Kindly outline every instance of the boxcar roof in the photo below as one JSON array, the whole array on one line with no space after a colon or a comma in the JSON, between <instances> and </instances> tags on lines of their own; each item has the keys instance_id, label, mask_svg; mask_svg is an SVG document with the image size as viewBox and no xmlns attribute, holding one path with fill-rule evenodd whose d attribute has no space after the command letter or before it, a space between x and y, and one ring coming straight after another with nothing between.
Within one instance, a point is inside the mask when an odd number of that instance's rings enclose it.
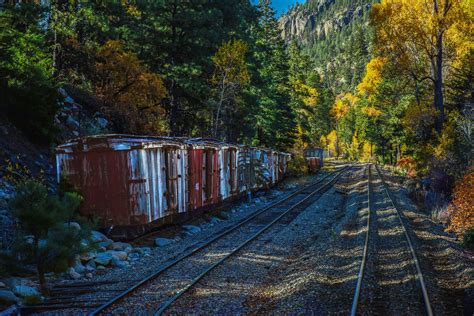
<instances>
[{"instance_id":1,"label":"boxcar roof","mask_svg":"<svg viewBox=\"0 0 474 316\"><path fill-rule=\"evenodd\" d=\"M116 134L104 134L102 135L97 135L81 137L70 140L63 144L56 147L57 152L91 151L98 150L125 150L145 148L151 148L167 146L171 146L178 147L183 146L183 140L179 138L160 136L145 136Z\"/></svg>"}]
</instances>

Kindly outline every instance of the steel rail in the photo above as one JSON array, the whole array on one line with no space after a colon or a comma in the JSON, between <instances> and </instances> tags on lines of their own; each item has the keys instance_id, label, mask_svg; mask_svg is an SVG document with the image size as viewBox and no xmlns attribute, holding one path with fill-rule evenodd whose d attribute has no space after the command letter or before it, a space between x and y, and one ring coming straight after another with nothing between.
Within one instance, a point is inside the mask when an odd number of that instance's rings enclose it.
<instances>
[{"instance_id":1,"label":"steel rail","mask_svg":"<svg viewBox=\"0 0 474 316\"><path fill-rule=\"evenodd\" d=\"M385 192L389 198L390 202L392 206L396 211L400 222L404 232L404 234L408 243L409 247L417 273L418 278L421 288L426 312L428 316L432 316L433 312L428 293L417 255L416 254L410 237L406 228L405 224L403 220L402 213L394 202L387 185L384 180L382 175L377 165L375 165L377 173L383 185Z\"/></svg>"},{"instance_id":2,"label":"steel rail","mask_svg":"<svg viewBox=\"0 0 474 316\"><path fill-rule=\"evenodd\" d=\"M370 230L371 200L371 164L369 164L367 168L368 170L368 182L367 186L368 190L367 197L367 205L368 213L367 222L366 226L367 228L364 246L361 263L359 271L357 283L353 298L351 310L351 316L356 316L358 305L363 278L366 265L368 251L369 237Z\"/></svg>"},{"instance_id":3,"label":"steel rail","mask_svg":"<svg viewBox=\"0 0 474 316\"><path fill-rule=\"evenodd\" d=\"M331 173L312 183L299 189L280 200L279 200L272 204L256 211L244 220L224 231L218 234L209 240L195 247L186 253L166 264L125 291L101 305L97 308L87 314L87 315L92 316L98 315L105 310L126 297L131 293L150 281L156 278L160 275L179 263L180 262L207 247L216 241L227 235L246 224L258 216L278 205L282 204L304 191L322 182L335 173L337 177L349 167L345 165L342 170Z\"/></svg>"},{"instance_id":4,"label":"steel rail","mask_svg":"<svg viewBox=\"0 0 474 316\"><path fill-rule=\"evenodd\" d=\"M173 296L161 304L160 308L154 313L155 316L159 316L165 311L176 301L204 277L221 264L239 251L248 244L254 240L270 228L279 221L285 216L297 207L327 187L331 187L337 180L346 169L345 167L344 169L340 171L328 182L315 190L309 194L302 200L293 205L287 210L278 216L268 224L252 236L235 248L229 253L208 268L198 276L192 280L193 281L179 291Z\"/></svg>"}]
</instances>

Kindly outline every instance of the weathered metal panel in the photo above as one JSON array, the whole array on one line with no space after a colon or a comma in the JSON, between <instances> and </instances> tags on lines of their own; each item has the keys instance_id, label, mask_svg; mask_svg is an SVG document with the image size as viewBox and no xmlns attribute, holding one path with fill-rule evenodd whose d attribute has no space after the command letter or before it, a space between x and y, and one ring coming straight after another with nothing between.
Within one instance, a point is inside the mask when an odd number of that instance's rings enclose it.
<instances>
[{"instance_id":1,"label":"weathered metal panel","mask_svg":"<svg viewBox=\"0 0 474 316\"><path fill-rule=\"evenodd\" d=\"M189 208L194 210L199 208L203 206L203 184L202 180L203 168L203 149L188 148L188 192Z\"/></svg>"}]
</instances>

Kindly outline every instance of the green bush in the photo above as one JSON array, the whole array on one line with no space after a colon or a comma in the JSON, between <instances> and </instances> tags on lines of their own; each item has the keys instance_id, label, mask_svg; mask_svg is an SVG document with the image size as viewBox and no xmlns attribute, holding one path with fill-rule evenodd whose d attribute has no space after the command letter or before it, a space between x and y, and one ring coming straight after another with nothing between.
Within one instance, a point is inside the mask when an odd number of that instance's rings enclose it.
<instances>
[{"instance_id":1,"label":"green bush","mask_svg":"<svg viewBox=\"0 0 474 316\"><path fill-rule=\"evenodd\" d=\"M47 293L44 273L65 271L76 255L86 250L82 244L81 240L90 238L90 230L87 229L87 225L81 225L81 230L66 224L71 221L80 222L75 212L79 207L82 200L81 196L76 193L67 192L61 197L50 194L45 186L37 181L29 180L18 187L17 192L11 203L12 213L20 225L20 233L16 239L12 248L11 256L16 258L19 264L35 264L42 292Z\"/></svg>"},{"instance_id":2,"label":"green bush","mask_svg":"<svg viewBox=\"0 0 474 316\"><path fill-rule=\"evenodd\" d=\"M291 176L301 176L307 174L308 174L309 170L307 162L303 155L294 155L296 156L292 157L288 164L288 174Z\"/></svg>"}]
</instances>

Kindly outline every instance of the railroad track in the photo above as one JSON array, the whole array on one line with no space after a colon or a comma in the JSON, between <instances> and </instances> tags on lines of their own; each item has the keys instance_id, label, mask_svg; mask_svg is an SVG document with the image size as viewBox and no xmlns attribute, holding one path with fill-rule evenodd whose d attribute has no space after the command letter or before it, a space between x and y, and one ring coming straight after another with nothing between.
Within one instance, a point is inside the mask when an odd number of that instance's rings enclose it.
<instances>
[{"instance_id":1,"label":"railroad track","mask_svg":"<svg viewBox=\"0 0 474 316\"><path fill-rule=\"evenodd\" d=\"M301 195L307 195L316 190L327 180L331 181L335 178L337 178L349 167L345 166L339 170L328 174L308 185L307 185L270 205L257 210L247 217L230 227L225 228L208 239L197 243L189 248L183 253L175 257L170 259L163 265L157 268L155 272L142 279L136 279L137 276L126 277L120 280L100 281L81 281L70 284L60 285L53 288L51 292L51 297L39 304L29 306L19 307L18 312L24 315L45 312L55 312L63 310L70 310L74 309L79 311L83 314L89 312L89 315L96 315L100 313L123 299L144 285L178 264L184 260L196 254L226 236L252 222L258 221L261 216L275 208L297 202L301 199ZM255 223L257 226L262 224Z\"/></svg>"},{"instance_id":2,"label":"railroad track","mask_svg":"<svg viewBox=\"0 0 474 316\"><path fill-rule=\"evenodd\" d=\"M349 167L345 167L341 170L326 176L315 183L295 192L286 198L258 211L242 222L219 234L203 244L198 246L193 250L162 267L153 274L139 282L126 291L115 297L93 311L88 315L98 315L102 313L127 313L138 314L143 313L160 315L184 294L209 273L277 223L290 220L296 216L314 202L325 192L334 185L339 178Z\"/></svg>"},{"instance_id":3,"label":"railroad track","mask_svg":"<svg viewBox=\"0 0 474 316\"><path fill-rule=\"evenodd\" d=\"M423 312L430 316L434 315L421 268L414 248L403 219L403 215L395 203L388 187L377 165L374 166L379 180L378 189L375 195L372 180L372 165L368 164L368 214L366 235L362 258L351 310L351 316L355 316L359 312L370 313L370 311L383 314L391 312L397 314L401 314ZM389 239L398 246L405 245L406 251L396 253L395 248L390 249ZM377 195L385 196L385 201L379 203L374 207ZM374 297L370 295L375 293Z\"/></svg>"}]
</instances>

